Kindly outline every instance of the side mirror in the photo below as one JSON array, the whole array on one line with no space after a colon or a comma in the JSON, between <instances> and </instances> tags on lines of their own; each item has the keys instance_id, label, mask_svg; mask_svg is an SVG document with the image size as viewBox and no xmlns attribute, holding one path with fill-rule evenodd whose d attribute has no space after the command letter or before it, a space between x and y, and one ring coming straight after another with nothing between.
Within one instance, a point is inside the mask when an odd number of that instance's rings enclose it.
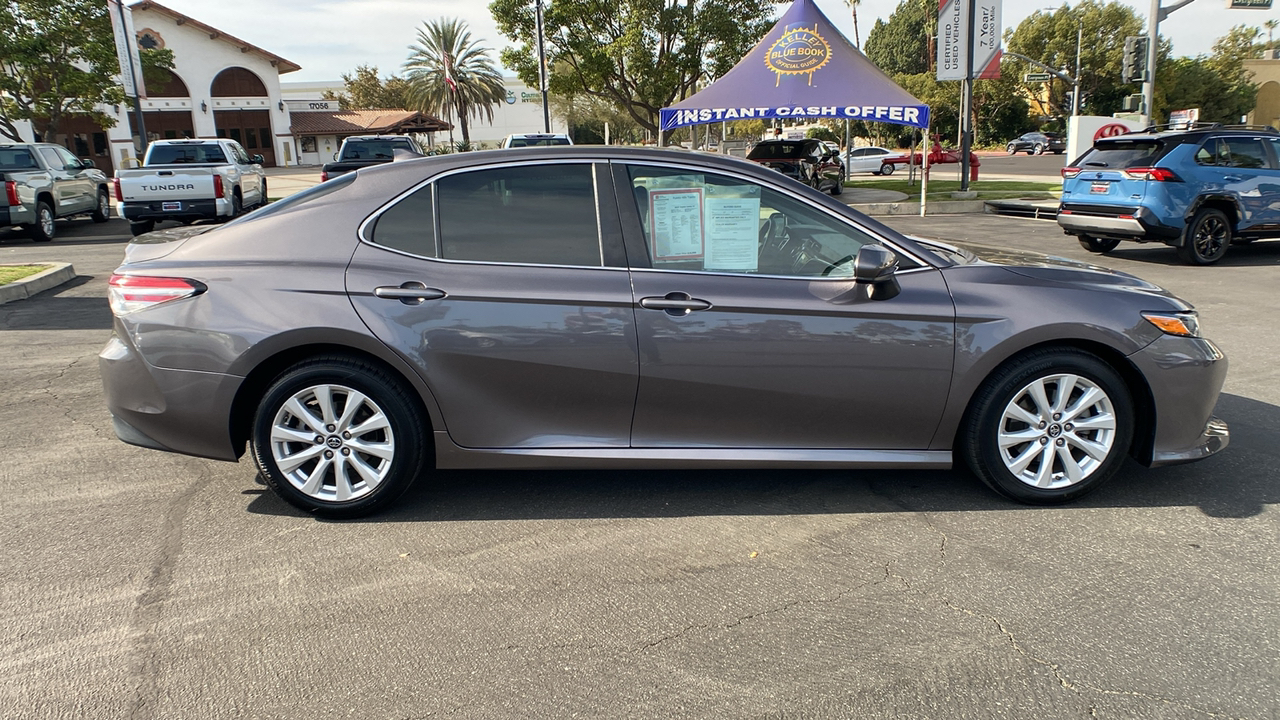
<instances>
[{"instance_id":1,"label":"side mirror","mask_svg":"<svg viewBox=\"0 0 1280 720\"><path fill-rule=\"evenodd\" d=\"M333 161L337 161L338 159L338 154L336 151L332 156Z\"/></svg>"},{"instance_id":2,"label":"side mirror","mask_svg":"<svg viewBox=\"0 0 1280 720\"><path fill-rule=\"evenodd\" d=\"M263 155L259 154L254 154L251 158L254 164L262 164L265 160Z\"/></svg>"},{"instance_id":3,"label":"side mirror","mask_svg":"<svg viewBox=\"0 0 1280 720\"><path fill-rule=\"evenodd\" d=\"M96 167L94 161L86 158L80 158L81 168L86 169L92 169Z\"/></svg>"},{"instance_id":4,"label":"side mirror","mask_svg":"<svg viewBox=\"0 0 1280 720\"><path fill-rule=\"evenodd\" d=\"M895 254L882 245L865 245L860 248L854 262L854 279L858 285L869 285L869 297L873 300L887 300L897 296L900 292L900 286L896 278L896 272L898 268L898 260Z\"/></svg>"}]
</instances>

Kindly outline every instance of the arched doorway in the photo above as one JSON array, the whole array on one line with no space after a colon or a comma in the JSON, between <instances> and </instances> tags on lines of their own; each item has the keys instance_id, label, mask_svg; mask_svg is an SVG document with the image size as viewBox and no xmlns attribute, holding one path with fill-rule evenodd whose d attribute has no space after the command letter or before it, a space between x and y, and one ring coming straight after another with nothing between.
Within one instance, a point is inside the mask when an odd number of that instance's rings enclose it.
<instances>
[{"instance_id":1,"label":"arched doorway","mask_svg":"<svg viewBox=\"0 0 1280 720\"><path fill-rule=\"evenodd\" d=\"M168 98L190 100L190 92L184 81L176 74L169 70L161 70L166 76L164 83L148 86L148 99L155 101L149 104L153 109L145 111L143 115L149 141L164 139L192 138L196 136L191 110L186 107L179 106L172 109L160 109L167 105L164 100Z\"/></svg>"},{"instance_id":2,"label":"arched doorway","mask_svg":"<svg viewBox=\"0 0 1280 720\"><path fill-rule=\"evenodd\" d=\"M224 102L220 109L214 110L214 118L217 135L235 140L243 146L249 155L260 154L264 157L264 166L275 167L274 143L269 109L227 109ZM230 98L236 100L268 97L266 86L256 74L242 67L230 67L219 73L212 81L210 95L215 98Z\"/></svg>"},{"instance_id":3,"label":"arched doorway","mask_svg":"<svg viewBox=\"0 0 1280 720\"><path fill-rule=\"evenodd\" d=\"M1259 88L1257 95L1255 108L1252 121L1257 124L1268 124L1274 127L1280 127L1280 83L1273 81L1268 81Z\"/></svg>"}]
</instances>

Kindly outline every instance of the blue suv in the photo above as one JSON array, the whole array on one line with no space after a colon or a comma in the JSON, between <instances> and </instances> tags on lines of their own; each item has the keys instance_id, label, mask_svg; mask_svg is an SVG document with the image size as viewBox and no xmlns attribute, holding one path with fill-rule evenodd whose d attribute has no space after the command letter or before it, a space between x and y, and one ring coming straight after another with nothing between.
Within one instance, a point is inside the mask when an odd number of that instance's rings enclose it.
<instances>
[{"instance_id":1,"label":"blue suv","mask_svg":"<svg viewBox=\"0 0 1280 720\"><path fill-rule=\"evenodd\" d=\"M1202 266L1222 259L1230 243L1245 243L1263 237L1280 237L1280 134L1270 128L1225 127L1215 125L1171 132L1150 128L1142 132L1101 139L1069 167L1063 169L1064 187L1057 221L1067 234L1077 236L1083 248L1098 253L1110 252L1122 241L1159 242L1175 247L1182 261Z\"/></svg>"}]
</instances>

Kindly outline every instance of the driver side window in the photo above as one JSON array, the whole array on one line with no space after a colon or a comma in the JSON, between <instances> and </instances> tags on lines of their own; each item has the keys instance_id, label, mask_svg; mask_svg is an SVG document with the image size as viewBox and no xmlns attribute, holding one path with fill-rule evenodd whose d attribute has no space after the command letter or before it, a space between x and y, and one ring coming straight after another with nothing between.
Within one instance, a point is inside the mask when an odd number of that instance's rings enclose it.
<instances>
[{"instance_id":1,"label":"driver side window","mask_svg":"<svg viewBox=\"0 0 1280 720\"><path fill-rule=\"evenodd\" d=\"M801 277L852 277L853 259L864 244L875 244L877 240L835 216L791 198L764 185L722 175L642 165L628 165L628 174L651 266L656 269Z\"/></svg>"}]
</instances>

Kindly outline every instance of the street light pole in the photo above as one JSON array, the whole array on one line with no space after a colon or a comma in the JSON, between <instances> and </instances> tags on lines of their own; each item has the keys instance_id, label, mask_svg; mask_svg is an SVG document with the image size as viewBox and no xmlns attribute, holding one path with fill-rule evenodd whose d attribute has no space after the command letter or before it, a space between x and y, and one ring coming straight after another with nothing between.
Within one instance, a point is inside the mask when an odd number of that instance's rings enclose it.
<instances>
[{"instance_id":1,"label":"street light pole","mask_svg":"<svg viewBox=\"0 0 1280 720\"><path fill-rule=\"evenodd\" d=\"M537 30L540 88L544 121L544 132L550 134L550 120L549 116L547 72L544 45L543 0L536 0L536 20Z\"/></svg>"},{"instance_id":2,"label":"street light pole","mask_svg":"<svg viewBox=\"0 0 1280 720\"><path fill-rule=\"evenodd\" d=\"M1079 116L1080 98L1081 52L1083 25L1082 19L1078 19L1078 28L1075 71L1074 75L1072 111L1072 116Z\"/></svg>"}]
</instances>

